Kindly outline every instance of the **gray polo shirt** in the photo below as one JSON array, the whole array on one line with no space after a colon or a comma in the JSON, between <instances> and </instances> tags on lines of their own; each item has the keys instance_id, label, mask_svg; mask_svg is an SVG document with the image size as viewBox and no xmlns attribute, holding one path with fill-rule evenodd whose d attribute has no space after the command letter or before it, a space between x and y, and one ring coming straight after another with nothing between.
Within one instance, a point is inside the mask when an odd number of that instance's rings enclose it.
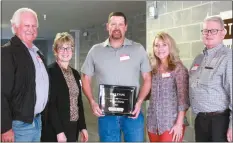
<instances>
[{"instance_id":1,"label":"gray polo shirt","mask_svg":"<svg viewBox=\"0 0 233 143\"><path fill-rule=\"evenodd\" d=\"M81 69L81 72L89 76L95 76L98 85L101 84L117 85L130 86L137 86L137 97L139 92L140 84L140 79L141 73L149 72L152 70L147 53L142 45L133 41L129 40L125 38L123 45L119 48L113 48L110 44L108 39L104 42L93 46L88 53L85 61Z\"/></svg>"},{"instance_id":2,"label":"gray polo shirt","mask_svg":"<svg viewBox=\"0 0 233 143\"><path fill-rule=\"evenodd\" d=\"M47 72L44 64L42 60L37 53L38 49L39 50L34 44L32 48L28 48L28 50L32 58L33 62L35 66L35 71L36 71L35 75L36 75L35 79L36 85L36 102L34 110L34 115L35 115L42 112L44 109L47 103L48 99L49 84L49 80ZM25 45L27 48L26 44Z\"/></svg>"}]
</instances>

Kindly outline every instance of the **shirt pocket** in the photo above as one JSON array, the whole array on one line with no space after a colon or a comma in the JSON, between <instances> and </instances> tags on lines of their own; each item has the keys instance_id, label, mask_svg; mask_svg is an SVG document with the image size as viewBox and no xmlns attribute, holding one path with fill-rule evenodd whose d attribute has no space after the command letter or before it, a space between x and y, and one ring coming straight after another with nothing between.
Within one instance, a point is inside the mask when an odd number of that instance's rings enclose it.
<instances>
[{"instance_id":1,"label":"shirt pocket","mask_svg":"<svg viewBox=\"0 0 233 143\"><path fill-rule=\"evenodd\" d=\"M225 56L223 56L219 57L213 58L211 62L203 67L202 71L200 75L200 84L205 85L210 85L208 84L213 83L215 78L220 74L221 74L219 70L220 63L221 63L224 57Z\"/></svg>"},{"instance_id":2,"label":"shirt pocket","mask_svg":"<svg viewBox=\"0 0 233 143\"><path fill-rule=\"evenodd\" d=\"M211 77L210 75L213 74L213 69L209 70L211 69L206 69L203 67L202 73L200 75L199 80L200 78L199 83L202 85L208 85L209 81L210 83Z\"/></svg>"}]
</instances>

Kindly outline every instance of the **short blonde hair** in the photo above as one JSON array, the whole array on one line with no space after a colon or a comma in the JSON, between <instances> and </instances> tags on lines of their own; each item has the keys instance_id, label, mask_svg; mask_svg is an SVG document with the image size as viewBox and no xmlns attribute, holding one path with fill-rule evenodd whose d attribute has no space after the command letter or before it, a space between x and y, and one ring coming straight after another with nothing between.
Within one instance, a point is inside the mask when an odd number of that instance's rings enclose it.
<instances>
[{"instance_id":1,"label":"short blonde hair","mask_svg":"<svg viewBox=\"0 0 233 143\"><path fill-rule=\"evenodd\" d=\"M155 55L154 46L155 48L155 40L158 39L162 40L163 41L167 44L168 44L169 49L168 64L168 70L171 71L175 69L178 61L179 63L180 61L179 54L179 50L176 46L176 43L174 39L168 34L164 32L159 32L155 37L153 43L153 52L150 56L151 64L153 69L153 73L157 73L158 67L160 63L161 65L161 62L159 58Z\"/></svg>"},{"instance_id":2,"label":"short blonde hair","mask_svg":"<svg viewBox=\"0 0 233 143\"><path fill-rule=\"evenodd\" d=\"M21 16L22 14L27 12L31 13L35 16L37 23L37 29L39 26L39 24L36 12L29 8L21 8L16 11L15 12L13 15L11 21L10 19L11 24L15 24L17 28L19 26L21 21L19 20L21 20ZM12 26L11 30L12 28L12 33L15 34L14 28Z\"/></svg>"},{"instance_id":3,"label":"short blonde hair","mask_svg":"<svg viewBox=\"0 0 233 143\"><path fill-rule=\"evenodd\" d=\"M55 38L54 40L53 47L54 55L56 56L58 48L60 47L64 44L69 44L73 47L71 48L74 49L74 38L67 32L63 32L61 33L57 33Z\"/></svg>"}]
</instances>

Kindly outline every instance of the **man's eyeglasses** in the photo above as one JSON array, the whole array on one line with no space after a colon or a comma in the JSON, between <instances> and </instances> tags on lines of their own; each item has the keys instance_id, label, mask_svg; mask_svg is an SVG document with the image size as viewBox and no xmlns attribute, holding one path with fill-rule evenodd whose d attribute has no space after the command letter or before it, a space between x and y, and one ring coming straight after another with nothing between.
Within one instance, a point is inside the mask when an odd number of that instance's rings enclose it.
<instances>
[{"instance_id":1,"label":"man's eyeglasses","mask_svg":"<svg viewBox=\"0 0 233 143\"><path fill-rule=\"evenodd\" d=\"M214 29L207 30L209 29L205 29L201 30L201 33L204 35L208 35L208 33L213 34L211 35L216 35L219 31L223 31L224 30Z\"/></svg>"},{"instance_id":2,"label":"man's eyeglasses","mask_svg":"<svg viewBox=\"0 0 233 143\"><path fill-rule=\"evenodd\" d=\"M71 52L73 48L71 47L63 48L65 47L58 47L58 50L62 52L67 51L67 52Z\"/></svg>"}]
</instances>

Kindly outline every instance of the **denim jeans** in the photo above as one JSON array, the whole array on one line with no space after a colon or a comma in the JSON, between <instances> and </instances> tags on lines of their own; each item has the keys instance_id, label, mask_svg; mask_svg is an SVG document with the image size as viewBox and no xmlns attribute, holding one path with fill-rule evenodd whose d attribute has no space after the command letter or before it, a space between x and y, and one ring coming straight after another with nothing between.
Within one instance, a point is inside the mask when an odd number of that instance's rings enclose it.
<instances>
[{"instance_id":1,"label":"denim jeans","mask_svg":"<svg viewBox=\"0 0 233 143\"><path fill-rule=\"evenodd\" d=\"M102 117L99 117L98 122L98 128L100 140L102 142L121 142L121 132L123 133L125 142L143 142L144 138L144 117L141 111L137 119L133 119L126 116L114 116L106 115Z\"/></svg>"},{"instance_id":2,"label":"denim jeans","mask_svg":"<svg viewBox=\"0 0 233 143\"><path fill-rule=\"evenodd\" d=\"M41 115L38 116L33 119L33 120L32 124L27 123L17 120L13 120L12 125L13 130L14 132L15 142L40 142L41 134L42 125L41 120Z\"/></svg>"}]
</instances>

